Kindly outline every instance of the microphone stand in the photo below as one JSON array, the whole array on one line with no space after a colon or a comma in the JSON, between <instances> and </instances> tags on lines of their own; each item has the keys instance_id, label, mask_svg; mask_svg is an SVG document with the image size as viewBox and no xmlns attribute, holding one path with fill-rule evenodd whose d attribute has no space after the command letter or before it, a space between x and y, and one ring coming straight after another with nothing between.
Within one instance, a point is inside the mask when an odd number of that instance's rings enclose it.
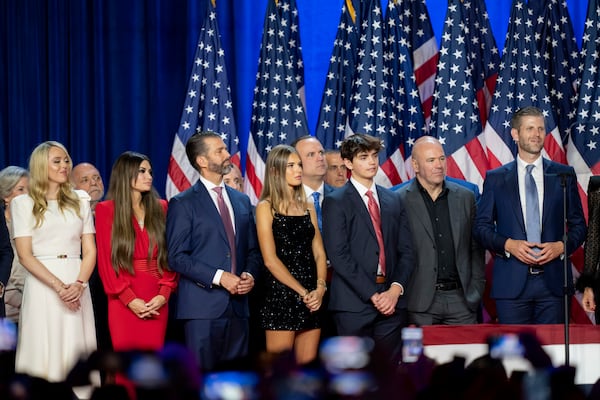
<instances>
[{"instance_id":1,"label":"microphone stand","mask_svg":"<svg viewBox=\"0 0 600 400\"><path fill-rule=\"evenodd\" d=\"M564 335L565 343L564 347L565 355L565 366L569 366L570 362L569 357L569 319L570 303L568 275L567 238L567 174L561 174L561 183L563 195L563 287L564 309Z\"/></svg>"}]
</instances>

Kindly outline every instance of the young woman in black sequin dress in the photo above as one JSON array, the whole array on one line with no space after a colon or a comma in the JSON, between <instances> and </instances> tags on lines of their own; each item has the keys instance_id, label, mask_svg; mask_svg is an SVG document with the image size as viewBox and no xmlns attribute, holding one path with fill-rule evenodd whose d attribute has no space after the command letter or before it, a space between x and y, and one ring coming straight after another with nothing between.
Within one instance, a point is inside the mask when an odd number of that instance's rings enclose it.
<instances>
[{"instance_id":1,"label":"young woman in black sequin dress","mask_svg":"<svg viewBox=\"0 0 600 400\"><path fill-rule=\"evenodd\" d=\"M299 155L293 147L285 145L278 145L271 150L267 159L263 190L256 211L258 238L265 265L267 269L264 292L260 313L261 326L265 329L266 349L268 353L278 353L294 349L297 363L304 364L315 359L319 344L320 330L319 312L326 289L326 256L317 223L317 219L313 204L306 203L302 182L302 166Z\"/></svg>"}]
</instances>

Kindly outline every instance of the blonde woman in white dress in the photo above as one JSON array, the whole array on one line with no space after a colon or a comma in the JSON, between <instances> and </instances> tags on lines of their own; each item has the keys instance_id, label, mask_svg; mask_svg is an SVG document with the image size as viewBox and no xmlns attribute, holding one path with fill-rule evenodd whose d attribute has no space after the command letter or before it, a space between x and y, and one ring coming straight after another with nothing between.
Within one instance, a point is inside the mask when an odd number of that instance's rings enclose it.
<instances>
[{"instance_id":1,"label":"blonde woman in white dress","mask_svg":"<svg viewBox=\"0 0 600 400\"><path fill-rule=\"evenodd\" d=\"M96 255L93 220L87 192L73 190L69 180L72 161L63 145L57 142L49 141L36 146L30 157L30 193L15 197L11 202L12 235L20 262L28 271L25 280L19 324L19 335L16 354L15 371L46 379L51 382L64 381L67 375L81 357L86 357L97 348L91 298L87 283L95 265Z\"/></svg>"}]
</instances>

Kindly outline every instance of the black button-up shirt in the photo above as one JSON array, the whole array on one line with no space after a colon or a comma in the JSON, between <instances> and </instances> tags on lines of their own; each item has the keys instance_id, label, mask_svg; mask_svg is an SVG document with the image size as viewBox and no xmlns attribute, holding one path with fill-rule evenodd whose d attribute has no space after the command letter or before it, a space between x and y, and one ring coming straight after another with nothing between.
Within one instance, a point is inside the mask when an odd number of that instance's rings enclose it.
<instances>
[{"instance_id":1,"label":"black button-up shirt","mask_svg":"<svg viewBox=\"0 0 600 400\"><path fill-rule=\"evenodd\" d=\"M432 225L435 242L435 248L437 252L438 266L437 283L450 282L460 282L456 265L453 239L450 218L450 212L448 204L448 199L449 191L444 182L442 191L435 201L431 197L425 188L424 188L417 179L417 184L427 209Z\"/></svg>"}]
</instances>

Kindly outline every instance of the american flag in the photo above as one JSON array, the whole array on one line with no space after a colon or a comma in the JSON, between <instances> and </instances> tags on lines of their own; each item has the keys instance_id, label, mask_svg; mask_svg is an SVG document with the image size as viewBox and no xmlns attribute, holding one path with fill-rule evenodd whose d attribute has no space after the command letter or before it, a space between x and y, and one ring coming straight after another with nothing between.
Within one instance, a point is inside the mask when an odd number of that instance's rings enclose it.
<instances>
[{"instance_id":1,"label":"american flag","mask_svg":"<svg viewBox=\"0 0 600 400\"><path fill-rule=\"evenodd\" d=\"M570 133L570 142L568 146L568 157L569 165L573 166L576 172L580 189L586 191L590 176L600 174L600 83L600 2L596 0L589 0L581 53L583 62L580 66L581 76L581 83L579 89L579 101L577 105L576 122Z\"/></svg>"},{"instance_id":2,"label":"american flag","mask_svg":"<svg viewBox=\"0 0 600 400\"><path fill-rule=\"evenodd\" d=\"M400 14L399 0L389 0L385 23L386 29L385 36L387 44L386 65L390 72L390 124L389 129L386 133L386 149L387 159L382 163L381 168L393 185L406 181L414 176L411 161L412 146L417 138L425 133L425 122L420 100L420 97L412 66L410 48L404 31L406 27L402 25L402 18Z\"/></svg>"},{"instance_id":3,"label":"american flag","mask_svg":"<svg viewBox=\"0 0 600 400\"><path fill-rule=\"evenodd\" d=\"M536 37L543 60L544 74L547 78L547 86L549 91L554 117L557 122L561 138L555 138L564 147L556 149L558 158L554 161L566 163L566 156L563 149L567 142L568 133L575 119L578 96L579 72L579 51L576 41L566 1L562 0L530 0L528 4L531 8L540 10L537 18Z\"/></svg>"},{"instance_id":4,"label":"american flag","mask_svg":"<svg viewBox=\"0 0 600 400\"><path fill-rule=\"evenodd\" d=\"M337 149L346 136L352 89L353 75L355 68L356 49L359 38L359 30L357 10L351 0L345 0L342 10L331 57L317 125L315 135L325 149Z\"/></svg>"},{"instance_id":5,"label":"american flag","mask_svg":"<svg viewBox=\"0 0 600 400\"><path fill-rule=\"evenodd\" d=\"M298 137L309 134L305 112L302 103L297 80L297 72L298 58L293 58L290 46L290 37L285 35L291 31L284 25L290 22L283 19L279 9L287 4L292 10L296 10L295 0L283 1L269 0L265 20L252 107L251 130L248 142L245 183L245 191L255 204L262 190L266 157L273 146L280 144L288 144Z\"/></svg>"},{"instance_id":6,"label":"american flag","mask_svg":"<svg viewBox=\"0 0 600 400\"><path fill-rule=\"evenodd\" d=\"M544 69L555 119L559 127L561 144L566 145L569 132L575 120L578 98L579 72L579 52L567 6L565 0L530 0L528 5L538 12L536 32L540 50L544 61ZM579 323L590 323L589 319L578 300L571 303L571 321ZM580 247L571 259L572 276L577 277L583 268L583 251ZM554 161L566 163L566 153L561 152L557 154L563 157ZM584 203L587 207L585 191L580 191Z\"/></svg>"},{"instance_id":7,"label":"american flag","mask_svg":"<svg viewBox=\"0 0 600 400\"><path fill-rule=\"evenodd\" d=\"M306 110L305 95L304 66L303 62L301 42L299 27L299 18L295 0L277 0L277 8L279 13L281 24L281 35L288 41L288 45L290 62L293 65L294 77L297 83L298 91L303 105Z\"/></svg>"},{"instance_id":8,"label":"american flag","mask_svg":"<svg viewBox=\"0 0 600 400\"><path fill-rule=\"evenodd\" d=\"M582 57L580 67L581 79L579 87L577 110L575 117L576 121L570 131L570 138L567 147L567 153L568 163L575 169L580 193L582 197L582 204L587 216L587 188L590 176L600 174L600 148L598 139L600 134L600 34L600 2L596 0L589 0L581 53ZM572 304L571 308L573 319L580 322L582 310ZM576 296L577 304L581 304L581 296L578 292ZM574 278L578 277L579 268L573 271Z\"/></svg>"},{"instance_id":9,"label":"american flag","mask_svg":"<svg viewBox=\"0 0 600 400\"><path fill-rule=\"evenodd\" d=\"M466 42L468 49L471 54L471 59L476 63L473 67L474 72L472 76L477 93L477 99L481 118L482 126L486 124L491 107L494 91L495 93L496 83L500 61L500 55L491 29L488 15L484 0L472 0L474 1L464 3L467 12L469 24L468 28L471 36L471 40Z\"/></svg>"},{"instance_id":10,"label":"american flag","mask_svg":"<svg viewBox=\"0 0 600 400\"><path fill-rule=\"evenodd\" d=\"M436 39L434 35L428 11L424 0L399 0L395 6L399 8L398 14L401 18L400 24L403 28L409 47L412 51L412 63L416 80L419 90L426 126L428 126L431 116L431 110L433 102L433 95L435 83L436 69L438 58L438 47Z\"/></svg>"},{"instance_id":11,"label":"american flag","mask_svg":"<svg viewBox=\"0 0 600 400\"><path fill-rule=\"evenodd\" d=\"M215 5L208 0L206 16L200 32L197 47L179 127L175 137L168 168L168 173L165 192L168 199L192 186L198 178L198 173L190 164L186 156L185 147L186 142L194 133L207 130L220 134L226 144L235 164L240 166L240 159L232 106L231 95L225 65L224 52L221 46L217 22Z\"/></svg>"},{"instance_id":12,"label":"american flag","mask_svg":"<svg viewBox=\"0 0 600 400\"><path fill-rule=\"evenodd\" d=\"M444 147L447 155L448 175L473 182L481 188L488 166L486 152L482 133L488 111L488 105L495 87L499 57L497 48L491 32L485 4L482 0L450 0L447 12L439 57L430 128L431 135L438 137Z\"/></svg>"},{"instance_id":13,"label":"american flag","mask_svg":"<svg viewBox=\"0 0 600 400\"><path fill-rule=\"evenodd\" d=\"M525 106L535 106L541 109L545 118L546 128L549 133L546 138L544 155L551 159L556 159L557 147L562 148L562 143L557 143L556 138L560 138L551 108L550 96L545 85L546 79L544 75L541 57L536 44L533 29L533 11L521 0L514 0L512 7L508 30L506 36L505 49L502 58L495 92L489 117L484 132L489 164L491 168L500 166L513 160L516 153L516 146L512 139L511 134L510 120L514 112Z\"/></svg>"},{"instance_id":14,"label":"american flag","mask_svg":"<svg viewBox=\"0 0 600 400\"><path fill-rule=\"evenodd\" d=\"M384 27L382 11L380 0L368 0L361 3L360 15L363 16L361 23L360 35L358 49L358 59L356 65L356 72L352 86L352 96L350 109L349 122L351 133L362 133L378 137L382 142L383 148L379 155L380 165L384 163L395 150L388 146L386 134L389 130L390 100L390 71L384 66L385 48L383 31ZM378 184L388 187L392 186L392 177L388 177L381 168L375 178Z\"/></svg>"}]
</instances>

